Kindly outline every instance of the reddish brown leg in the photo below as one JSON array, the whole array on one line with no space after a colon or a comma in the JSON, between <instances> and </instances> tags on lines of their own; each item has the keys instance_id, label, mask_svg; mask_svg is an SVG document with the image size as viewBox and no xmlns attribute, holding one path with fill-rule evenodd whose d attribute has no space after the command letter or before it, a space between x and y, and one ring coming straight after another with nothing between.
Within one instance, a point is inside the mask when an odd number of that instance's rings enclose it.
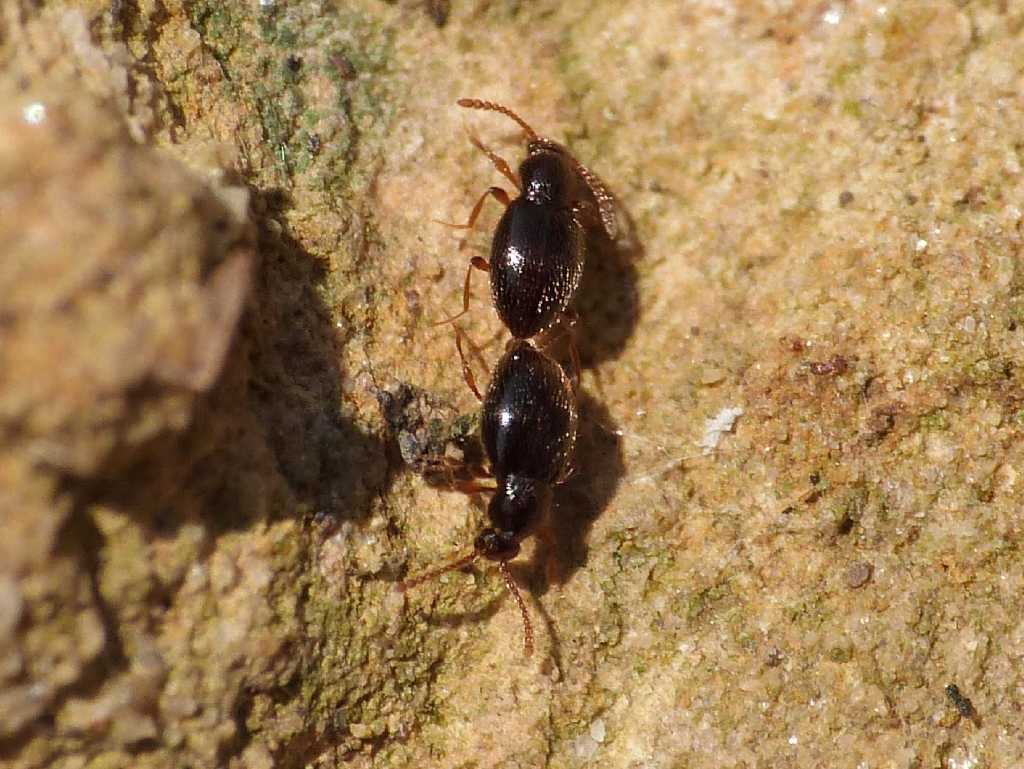
<instances>
[{"instance_id":1,"label":"reddish brown leg","mask_svg":"<svg viewBox=\"0 0 1024 769\"><path fill-rule=\"evenodd\" d=\"M448 485L453 485L456 481L456 474L464 469L465 464L451 457L441 455L433 455L425 457L422 461L422 472L425 474L439 474L444 476Z\"/></svg>"},{"instance_id":2,"label":"reddish brown leg","mask_svg":"<svg viewBox=\"0 0 1024 769\"><path fill-rule=\"evenodd\" d=\"M432 325L438 326L453 322L460 318L468 312L469 308L470 286L472 270L475 269L485 272L489 272L489 263L481 257L476 256L471 259L465 276L463 296L463 310L454 316L438 322Z\"/></svg>"},{"instance_id":3,"label":"reddish brown leg","mask_svg":"<svg viewBox=\"0 0 1024 769\"><path fill-rule=\"evenodd\" d=\"M572 335L570 335L569 344L569 348L571 363L571 370L569 376L574 395L578 394L581 376L581 365L578 348Z\"/></svg>"},{"instance_id":4,"label":"reddish brown leg","mask_svg":"<svg viewBox=\"0 0 1024 769\"><path fill-rule=\"evenodd\" d=\"M517 190L521 190L521 184L517 176L506 161L483 144L481 140L470 132L469 136L471 143L488 157L495 168L513 184Z\"/></svg>"},{"instance_id":5,"label":"reddish brown leg","mask_svg":"<svg viewBox=\"0 0 1024 769\"><path fill-rule=\"evenodd\" d=\"M578 391L581 374L581 365L578 348L576 344L574 331L578 320L578 314L573 310L568 310L560 314L556 323L540 334L536 341L538 348L546 351L552 347L564 337L568 335L568 344L571 366L569 373L569 378L572 385L574 394Z\"/></svg>"},{"instance_id":6,"label":"reddish brown leg","mask_svg":"<svg viewBox=\"0 0 1024 769\"><path fill-rule=\"evenodd\" d=\"M464 379L467 384L479 401L483 402L483 398L476 384L475 379L470 366L465 356L462 345L462 341L464 334L459 326L455 324L456 344L460 359Z\"/></svg>"},{"instance_id":7,"label":"reddish brown leg","mask_svg":"<svg viewBox=\"0 0 1024 769\"><path fill-rule=\"evenodd\" d=\"M493 197L507 207L510 203L510 199L506 191L499 187L494 186L489 188L483 193L474 206L468 220L465 224L457 224L434 219L436 223L456 229L472 229L482 209L482 207L488 196Z\"/></svg>"},{"instance_id":8,"label":"reddish brown leg","mask_svg":"<svg viewBox=\"0 0 1024 769\"><path fill-rule=\"evenodd\" d=\"M497 487L492 484L485 484L478 481L458 480L452 485L455 490L468 495L480 493L492 493L497 491Z\"/></svg>"},{"instance_id":9,"label":"reddish brown leg","mask_svg":"<svg viewBox=\"0 0 1024 769\"><path fill-rule=\"evenodd\" d=\"M494 476L492 471L487 466L480 464L468 466L470 471L475 477L493 479Z\"/></svg>"},{"instance_id":10,"label":"reddish brown leg","mask_svg":"<svg viewBox=\"0 0 1024 769\"><path fill-rule=\"evenodd\" d=\"M494 486L481 483L479 479L493 480L493 476L486 468L475 464L471 465L452 457L440 455L426 457L422 462L422 475L427 476L443 476L446 487L469 495L484 492L492 492L496 490Z\"/></svg>"},{"instance_id":11,"label":"reddish brown leg","mask_svg":"<svg viewBox=\"0 0 1024 769\"><path fill-rule=\"evenodd\" d=\"M441 566L426 572L415 578L403 581L398 584L398 589L403 593L423 583L433 579L447 572L460 569L471 564L480 556L474 551Z\"/></svg>"},{"instance_id":12,"label":"reddish brown leg","mask_svg":"<svg viewBox=\"0 0 1024 769\"><path fill-rule=\"evenodd\" d=\"M466 341L470 348L470 352L480 367L485 370L488 370L489 364L482 353L481 347L476 344L470 336L466 335ZM498 334L500 337L501 333L499 330ZM488 347L492 342L488 342Z\"/></svg>"},{"instance_id":13,"label":"reddish brown leg","mask_svg":"<svg viewBox=\"0 0 1024 769\"><path fill-rule=\"evenodd\" d=\"M570 378L573 384L573 391L575 395L578 392L581 375L581 364L578 347L575 340L575 328L578 322L579 317L575 310L569 309L562 316L564 322L568 324L569 348L572 367Z\"/></svg>"}]
</instances>

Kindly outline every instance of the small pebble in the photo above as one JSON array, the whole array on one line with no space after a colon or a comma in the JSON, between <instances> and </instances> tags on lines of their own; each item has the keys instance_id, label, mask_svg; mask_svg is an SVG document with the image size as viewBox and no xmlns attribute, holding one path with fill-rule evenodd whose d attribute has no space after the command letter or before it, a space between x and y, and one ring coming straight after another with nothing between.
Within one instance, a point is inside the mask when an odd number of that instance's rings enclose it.
<instances>
[{"instance_id":1,"label":"small pebble","mask_svg":"<svg viewBox=\"0 0 1024 769\"><path fill-rule=\"evenodd\" d=\"M17 583L11 578L5 575L0 575L0 641L12 635L20 620L22 614L23 602Z\"/></svg>"},{"instance_id":2,"label":"small pebble","mask_svg":"<svg viewBox=\"0 0 1024 769\"><path fill-rule=\"evenodd\" d=\"M974 718L976 714L973 704L970 700L962 695L957 685L953 684L949 684L945 689L946 694L954 704L961 715L967 718Z\"/></svg>"},{"instance_id":3,"label":"small pebble","mask_svg":"<svg viewBox=\"0 0 1024 769\"><path fill-rule=\"evenodd\" d=\"M872 574L872 568L870 564L864 561L859 561L850 565L846 574L846 582L848 586L853 589L859 588L866 584L870 579Z\"/></svg>"},{"instance_id":4,"label":"small pebble","mask_svg":"<svg viewBox=\"0 0 1024 769\"><path fill-rule=\"evenodd\" d=\"M726 372L720 368L712 366L706 366L701 373L701 384L707 386L719 383L726 378Z\"/></svg>"},{"instance_id":5,"label":"small pebble","mask_svg":"<svg viewBox=\"0 0 1024 769\"><path fill-rule=\"evenodd\" d=\"M373 732L370 726L360 723L354 723L350 725L350 731L353 737L360 739L368 739L373 736Z\"/></svg>"}]
</instances>

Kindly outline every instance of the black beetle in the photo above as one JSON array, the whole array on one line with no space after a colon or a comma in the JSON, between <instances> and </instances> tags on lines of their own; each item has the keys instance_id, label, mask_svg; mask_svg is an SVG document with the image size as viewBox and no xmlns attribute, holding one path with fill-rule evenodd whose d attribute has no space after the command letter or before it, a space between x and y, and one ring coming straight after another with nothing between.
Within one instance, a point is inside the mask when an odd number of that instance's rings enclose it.
<instances>
[{"instance_id":1,"label":"black beetle","mask_svg":"<svg viewBox=\"0 0 1024 769\"><path fill-rule=\"evenodd\" d=\"M513 111L499 104L477 99L459 99L460 107L500 112L515 121L527 135L527 156L519 166L518 177L504 160L471 135L471 141L522 194L512 200L501 187L491 187L478 199L465 225L444 223L459 229L472 229L489 194L507 207L495 230L489 262L478 256L472 258L465 278L462 312L445 322L450 322L468 311L470 280L473 268L489 272L492 300L501 319L516 339L528 339L546 331L567 315L570 304L579 286L584 266L586 246L585 225L598 218L608 238L615 239L617 232L613 198L599 178L580 163L560 144L541 137Z\"/></svg>"},{"instance_id":2,"label":"black beetle","mask_svg":"<svg viewBox=\"0 0 1024 769\"><path fill-rule=\"evenodd\" d=\"M495 486L471 482L458 486L467 493L494 492L488 506L489 525L476 537L472 551L450 563L399 584L403 592L445 572L464 567L481 558L496 562L507 586L519 605L525 628L525 652L528 657L533 649L533 631L526 608L508 568L508 562L518 556L523 539L543 530L550 510L554 486L564 481L571 473L578 418L574 385L559 363L527 340L511 340L496 367L482 404L481 437ZM477 392L467 366L463 365L468 384Z\"/></svg>"}]
</instances>

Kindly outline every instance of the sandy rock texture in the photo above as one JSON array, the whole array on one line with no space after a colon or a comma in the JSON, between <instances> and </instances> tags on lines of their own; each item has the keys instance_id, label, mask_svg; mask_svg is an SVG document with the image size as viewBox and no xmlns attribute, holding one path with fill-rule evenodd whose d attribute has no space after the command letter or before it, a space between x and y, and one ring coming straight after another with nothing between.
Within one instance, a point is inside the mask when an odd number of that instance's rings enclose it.
<instances>
[{"instance_id":1,"label":"sandy rock texture","mask_svg":"<svg viewBox=\"0 0 1024 769\"><path fill-rule=\"evenodd\" d=\"M1024 5L1014 2L680 3L668 0L397 0L36 4L13 0L0 12L0 766L107 769L122 767L405 767L997 769L1024 765L1024 569L1020 472L1024 463ZM577 307L583 370L577 472L555 495L556 541L530 547L514 566L538 632L535 657L523 659L520 615L492 568L453 573L402 596L395 583L468 548L485 504L419 474L426 454L474 452L475 400L463 383L451 329L434 323L458 310L468 258L486 252L500 206L489 200L476 230L464 237L432 220L462 221L482 191L505 181L466 138L466 126L514 165L522 156L521 136L508 120L455 107L464 95L503 101L601 175L618 197L622 236L613 244L594 238ZM482 382L504 343L482 279L474 275L473 306L462 325L482 349L470 360Z\"/></svg>"}]
</instances>

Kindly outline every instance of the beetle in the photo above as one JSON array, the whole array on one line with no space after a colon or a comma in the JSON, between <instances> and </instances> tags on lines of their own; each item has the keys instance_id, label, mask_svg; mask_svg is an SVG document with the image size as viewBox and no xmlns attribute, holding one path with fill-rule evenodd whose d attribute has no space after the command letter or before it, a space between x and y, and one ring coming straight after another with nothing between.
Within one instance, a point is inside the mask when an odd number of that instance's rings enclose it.
<instances>
[{"instance_id":1,"label":"beetle","mask_svg":"<svg viewBox=\"0 0 1024 769\"><path fill-rule=\"evenodd\" d=\"M489 525L478 534L469 553L415 578L399 583L402 593L448 571L463 568L482 558L496 563L508 589L515 598L523 618L525 656L531 656L533 648L533 632L528 612L507 564L518 555L523 541L542 530L550 513L554 487L566 480L571 473L578 419L575 385L559 363L528 340L512 339L496 366L482 403L480 434L495 486L485 485L476 481L463 482L457 488L467 493L492 492L487 511ZM456 326L456 338L467 384L479 396L461 347L461 333Z\"/></svg>"},{"instance_id":2,"label":"beetle","mask_svg":"<svg viewBox=\"0 0 1024 769\"><path fill-rule=\"evenodd\" d=\"M563 318L573 322L569 307L579 287L585 263L586 241L585 230L596 218L610 240L617 236L614 200L601 180L573 157L564 146L540 136L511 109L493 102L466 98L456 102L463 108L498 112L512 119L526 133L527 153L515 174L506 161L470 134L470 140L521 193L513 199L502 187L492 186L480 196L465 224L440 223L459 229L472 229L489 195L506 206L494 232L489 261L477 256L472 258L465 277L462 312L442 322L451 322L468 312L471 275L474 269L489 272L492 300L498 315L515 339L528 339L548 331Z\"/></svg>"}]
</instances>

